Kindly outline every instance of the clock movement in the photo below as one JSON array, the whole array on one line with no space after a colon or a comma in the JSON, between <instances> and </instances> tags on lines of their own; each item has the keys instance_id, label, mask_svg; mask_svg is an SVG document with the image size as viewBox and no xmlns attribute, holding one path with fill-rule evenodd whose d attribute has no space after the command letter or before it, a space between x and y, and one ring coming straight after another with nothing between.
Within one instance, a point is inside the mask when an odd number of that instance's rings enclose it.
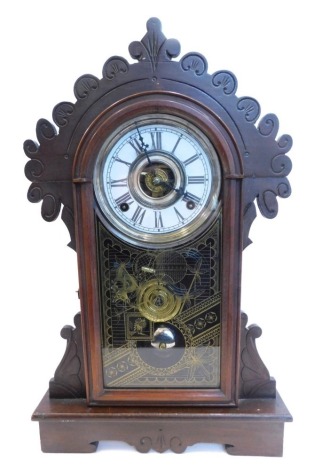
<instances>
[{"instance_id":1,"label":"clock movement","mask_svg":"<svg viewBox=\"0 0 314 470\"><path fill-rule=\"evenodd\" d=\"M63 327L61 334L67 341L66 351L49 384L49 389L32 417L39 422L42 450L46 452L92 452L100 440L123 440L145 453L149 450L183 452L188 446L198 442L223 443L230 454L282 456L284 424L292 419L256 349L255 340L262 333L258 326L247 327L247 317L240 309L242 250L250 244L249 229L256 216L256 202L263 216L273 218L278 214L277 197L289 197L290 189L287 177L292 167L287 154L293 144L289 135L277 139L279 123L274 113L259 119L260 107L254 98L236 96L237 82L233 73L223 70L209 75L206 60L200 53L188 53L175 62L180 53L179 41L165 38L158 18L147 21L147 32L141 41L133 41L128 48L134 64L119 56L110 57L104 65L102 79L87 74L79 78L73 87L77 103L61 102L53 109L53 119L58 128L45 119L39 120L36 128L38 143L26 140L24 148L29 160L24 171L32 183L27 196L32 203L42 201L42 217L49 222L60 214L70 233L70 247L77 251L81 312L74 317L74 327Z\"/></svg>"}]
</instances>

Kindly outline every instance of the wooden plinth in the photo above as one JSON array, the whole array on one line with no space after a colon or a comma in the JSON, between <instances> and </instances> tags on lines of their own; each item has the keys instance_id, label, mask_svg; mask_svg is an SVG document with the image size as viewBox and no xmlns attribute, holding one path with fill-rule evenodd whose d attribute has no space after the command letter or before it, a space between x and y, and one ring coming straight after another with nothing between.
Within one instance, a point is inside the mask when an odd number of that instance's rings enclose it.
<instances>
[{"instance_id":1,"label":"wooden plinth","mask_svg":"<svg viewBox=\"0 0 314 470\"><path fill-rule=\"evenodd\" d=\"M217 443L224 444L228 453L234 455L269 456L282 456L283 447L284 423L293 419L278 393L276 399L241 399L237 408L153 407L140 408L128 407L88 407L84 399L52 399L46 394L31 418L39 422L42 452L92 452L96 450L99 441L115 440L125 442L133 446L140 452L147 452L152 449L158 452L163 452L169 449L177 453L183 452L187 447L197 443Z\"/></svg>"}]
</instances>

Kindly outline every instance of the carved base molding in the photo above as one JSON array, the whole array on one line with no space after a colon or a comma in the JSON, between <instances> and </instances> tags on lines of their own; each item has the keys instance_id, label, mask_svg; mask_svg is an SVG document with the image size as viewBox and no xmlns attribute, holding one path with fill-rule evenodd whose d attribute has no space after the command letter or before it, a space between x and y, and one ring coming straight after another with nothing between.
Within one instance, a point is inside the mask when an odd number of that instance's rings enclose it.
<instances>
[{"instance_id":1,"label":"carved base molding","mask_svg":"<svg viewBox=\"0 0 314 470\"><path fill-rule=\"evenodd\" d=\"M139 452L146 453L152 449L158 452L169 450L178 453L184 452L188 446L198 443L217 443L224 444L227 452L233 455L267 456L282 456L283 446L284 423L293 420L278 392L276 398L260 399L241 399L238 406L234 408L202 407L197 408L159 407L88 407L85 399L50 399L47 393L32 416L33 420L39 422L42 452L82 453L95 452L99 441L123 441L135 447Z\"/></svg>"}]
</instances>

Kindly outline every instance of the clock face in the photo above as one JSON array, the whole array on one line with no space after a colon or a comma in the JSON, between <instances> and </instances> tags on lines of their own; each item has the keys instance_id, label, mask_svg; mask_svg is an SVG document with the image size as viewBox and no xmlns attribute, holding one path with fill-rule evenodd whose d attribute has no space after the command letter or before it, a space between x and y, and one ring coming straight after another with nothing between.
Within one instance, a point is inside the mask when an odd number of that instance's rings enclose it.
<instances>
[{"instance_id":1,"label":"clock face","mask_svg":"<svg viewBox=\"0 0 314 470\"><path fill-rule=\"evenodd\" d=\"M209 226L217 213L220 184L220 171L217 153L208 138L193 125L177 117L161 114L139 116L120 127L106 139L98 156L94 176L94 185L96 197L106 222L117 236L135 245L151 247L169 246L188 241Z\"/></svg>"}]
</instances>

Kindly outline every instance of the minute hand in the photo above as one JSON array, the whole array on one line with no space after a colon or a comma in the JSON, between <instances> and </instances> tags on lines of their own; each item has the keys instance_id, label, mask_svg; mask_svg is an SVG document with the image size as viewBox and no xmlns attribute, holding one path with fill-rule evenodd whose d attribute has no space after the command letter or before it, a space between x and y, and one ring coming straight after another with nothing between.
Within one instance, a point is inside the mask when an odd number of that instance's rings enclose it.
<instances>
[{"instance_id":1,"label":"minute hand","mask_svg":"<svg viewBox=\"0 0 314 470\"><path fill-rule=\"evenodd\" d=\"M145 144L144 140L137 125L138 124L135 124L139 137L141 150L144 152L146 158L147 158L149 165L153 164L152 163L150 159L148 154L147 149L150 146L147 144Z\"/></svg>"}]
</instances>

